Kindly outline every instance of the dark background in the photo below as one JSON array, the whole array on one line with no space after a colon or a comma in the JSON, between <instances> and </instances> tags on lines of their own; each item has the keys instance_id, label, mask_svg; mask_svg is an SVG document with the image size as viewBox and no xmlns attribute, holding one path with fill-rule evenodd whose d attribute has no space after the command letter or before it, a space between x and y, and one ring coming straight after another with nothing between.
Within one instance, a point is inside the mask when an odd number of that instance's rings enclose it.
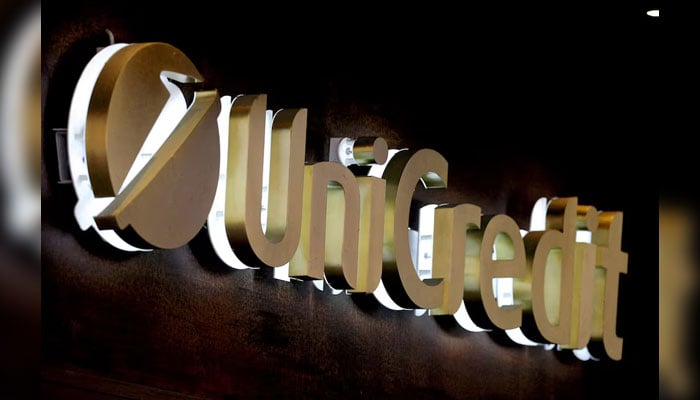
<instances>
[{"instance_id":1,"label":"dark background","mask_svg":"<svg viewBox=\"0 0 700 400\"><path fill-rule=\"evenodd\" d=\"M43 93L41 391L45 398L290 398L616 398L628 392L658 393L656 232L659 172L665 171L654 156L664 147L663 132L652 142L643 134L659 127L658 88L653 82L661 67L660 33L663 25L644 14L654 4L641 2L615 4L569 3L555 7L469 4L459 10L449 3L395 4L330 3L326 6L260 3L254 6L205 0L190 4L141 2L45 2L42 6L42 89ZM526 229L531 207L539 196L578 196L580 203L624 212L623 251L629 252L629 273L621 278L618 331L624 339L623 361L580 362L567 353L508 345L498 333L469 333L428 317L386 310L367 296L336 296L315 290L311 284L274 281L271 270L235 271L219 265L200 237L184 248L133 255L117 254L78 229L72 217L72 187L57 184L53 128L66 126L72 88L96 47L108 45L106 29L113 31L117 42L164 41L184 51L221 95L267 93L269 108L308 107L307 160L323 160L329 136L384 136L392 147L434 148L449 160L449 189L417 195L423 201L472 202L488 213L508 213Z\"/></svg>"}]
</instances>

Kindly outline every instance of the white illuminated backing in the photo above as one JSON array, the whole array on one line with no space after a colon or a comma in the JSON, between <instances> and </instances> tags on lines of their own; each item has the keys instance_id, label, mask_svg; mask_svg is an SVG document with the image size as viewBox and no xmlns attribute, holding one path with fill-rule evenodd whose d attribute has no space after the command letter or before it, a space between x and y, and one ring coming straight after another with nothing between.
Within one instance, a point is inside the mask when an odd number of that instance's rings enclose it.
<instances>
[{"instance_id":1,"label":"white illuminated backing","mask_svg":"<svg viewBox=\"0 0 700 400\"><path fill-rule=\"evenodd\" d=\"M577 349L573 350L573 353L579 360L584 361L588 361L590 360L594 361L598 361L601 359L592 356L587 347L585 347L581 349Z\"/></svg>"},{"instance_id":2,"label":"white illuminated backing","mask_svg":"<svg viewBox=\"0 0 700 400\"><path fill-rule=\"evenodd\" d=\"M67 142L68 147L67 151L72 183L78 200L74 209L74 213L79 226L83 231L93 227L104 241L119 249L130 252L147 250L133 246L125 241L112 230L102 230L97 227L94 217L100 213L114 198L112 197L96 198L91 185L86 158L86 140L85 133L88 110L91 94L100 73L109 59L118 51L129 44L120 43L108 46L99 51L89 62L83 71L76 86L71 102L68 121Z\"/></svg>"},{"instance_id":3,"label":"white illuminated backing","mask_svg":"<svg viewBox=\"0 0 700 400\"><path fill-rule=\"evenodd\" d=\"M416 271L421 279L431 278L432 273L434 220L434 214L437 204L428 204L420 208L419 223L419 228L417 232L417 243L410 241L414 264Z\"/></svg>"},{"instance_id":4,"label":"white illuminated backing","mask_svg":"<svg viewBox=\"0 0 700 400\"><path fill-rule=\"evenodd\" d=\"M351 138L343 137L339 142L337 148L336 155L338 162L347 167L348 165L358 164L354 157L353 150L353 146L356 140ZM336 158L330 157L332 161Z\"/></svg>"},{"instance_id":5,"label":"white illuminated backing","mask_svg":"<svg viewBox=\"0 0 700 400\"><path fill-rule=\"evenodd\" d=\"M472 320L467 311L464 301L461 301L460 306L453 316L457 323L464 329L471 332L485 332L490 330L481 328Z\"/></svg>"},{"instance_id":6,"label":"white illuminated backing","mask_svg":"<svg viewBox=\"0 0 700 400\"><path fill-rule=\"evenodd\" d=\"M409 229L409 247L414 267L417 274L421 280L432 278L432 249L434 229L434 211L437 205L433 204L429 204L420 208L419 213L419 221L418 230ZM424 309L415 309L413 313L417 316L422 316L428 311Z\"/></svg>"}]
</instances>

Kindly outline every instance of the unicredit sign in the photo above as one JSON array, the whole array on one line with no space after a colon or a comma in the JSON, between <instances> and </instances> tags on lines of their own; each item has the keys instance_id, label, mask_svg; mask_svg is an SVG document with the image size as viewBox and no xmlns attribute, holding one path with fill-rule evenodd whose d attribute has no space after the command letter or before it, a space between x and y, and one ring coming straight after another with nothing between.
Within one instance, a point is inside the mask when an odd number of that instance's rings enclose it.
<instances>
[{"instance_id":1,"label":"unicredit sign","mask_svg":"<svg viewBox=\"0 0 700 400\"><path fill-rule=\"evenodd\" d=\"M432 277L419 277L412 259L409 241L409 213L414 190L419 181L427 188L448 186L448 162L433 149L401 150L391 156L384 139L359 138L351 145L356 163L384 168L380 176L357 176L342 163L329 161L305 164L307 109L266 110L266 95L221 96L216 90L199 90L188 96L179 87L204 81L185 53L165 43L114 44L98 52L86 67L76 87L69 116L69 160L74 188L79 199L74 211L81 229L95 229L105 241L125 251L174 248L185 245L206 225L217 254L231 267L288 267L289 278L326 280L333 289L356 293L385 293L395 308L426 310L432 315L453 315L469 330L498 329L519 333L524 341L576 349L585 348L591 339L602 341L608 358L620 360L623 340L616 333L619 276L627 271L627 254L621 251L622 212L600 212L593 206L579 205L576 197L554 198L547 204L543 227L525 232L508 215L482 215L480 207L470 204L438 204L434 210ZM506 278L512 279L512 301L500 302L492 282ZM590 232L589 240L576 241L579 232ZM266 203L266 219L261 221L261 206Z\"/></svg>"}]
</instances>

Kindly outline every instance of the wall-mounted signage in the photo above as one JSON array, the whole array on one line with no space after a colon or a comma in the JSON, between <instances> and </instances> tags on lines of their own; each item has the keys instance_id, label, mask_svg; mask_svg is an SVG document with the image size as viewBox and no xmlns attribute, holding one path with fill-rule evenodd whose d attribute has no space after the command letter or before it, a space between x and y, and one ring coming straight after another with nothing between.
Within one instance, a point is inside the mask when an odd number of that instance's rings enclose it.
<instances>
[{"instance_id":1,"label":"wall-mounted signage","mask_svg":"<svg viewBox=\"0 0 700 400\"><path fill-rule=\"evenodd\" d=\"M594 206L580 205L576 197L555 198L546 203L542 226L525 233L508 215L483 215L479 206L471 204L437 204L434 208L432 270L429 277L419 275L411 255L409 216L417 182L429 189L448 186L448 161L437 152L429 149L390 151L382 138L359 138L350 144L353 163L382 168L381 174L356 175L339 160L305 164L307 109L266 110L266 95L221 96L216 90L196 90L203 78L183 51L164 43L114 44L99 51L86 67L75 89L69 116L68 151L73 184L78 198L74 213L82 230L95 229L107 243L126 251L175 248L187 244L206 224L216 251L226 263L236 268L261 267L288 268L289 278L323 280L334 289L354 293L384 293L396 309L424 309L432 315L454 315L462 325L472 330L503 329L527 344L555 344L568 349L585 349L591 338L602 341L608 358L620 360L623 341L616 333L619 276L627 271L627 254L621 250L622 212L597 211ZM494 280L510 281L509 302L494 290ZM195 89L193 97L184 95L182 84ZM589 239L576 239L585 231Z\"/></svg>"}]
</instances>

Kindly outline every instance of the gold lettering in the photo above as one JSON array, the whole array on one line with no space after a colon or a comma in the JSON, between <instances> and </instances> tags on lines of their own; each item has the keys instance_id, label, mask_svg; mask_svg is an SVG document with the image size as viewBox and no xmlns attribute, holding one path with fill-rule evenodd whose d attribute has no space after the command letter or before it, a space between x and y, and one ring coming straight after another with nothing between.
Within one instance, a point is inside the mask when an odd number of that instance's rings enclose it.
<instances>
[{"instance_id":1,"label":"gold lettering","mask_svg":"<svg viewBox=\"0 0 700 400\"><path fill-rule=\"evenodd\" d=\"M398 151L386 166L382 178L356 175L342 164L372 165L386 163L389 147L383 138L342 139L342 163L326 162L305 165L307 109L282 109L275 114L272 124L267 216L266 224L260 220L262 208L266 104L266 95L237 96L220 118L229 120L227 158L220 161L226 168L225 197L223 217L227 240L238 257L248 266L282 266L289 262L289 277L327 281L332 288L352 293L373 293L382 281L394 304L382 300L389 308L427 308L431 315L454 315L460 324L470 330L519 328L530 341L558 344L561 348L582 349L592 340L602 342L609 359L621 360L623 339L617 336L616 327L620 274L627 273L627 254L621 251L622 212L599 212L592 206L578 205L577 197L555 198L548 205L546 216L523 238L515 221L506 215L482 216L480 207L469 204L442 204L434 209L433 262L431 278L422 279L415 269L409 244L409 216L417 182L428 188L447 187L448 161L431 149ZM86 190L79 223L85 230L101 203L114 198L94 219L98 231L114 229L119 236L111 244L130 251L133 246L167 248L183 246L199 232L210 211L221 221L220 208L212 209L219 169L219 139L216 115L221 108L217 90L196 91L189 108L173 82L195 83L203 80L190 60L180 51L162 42L131 45L120 44L93 60L74 97L76 110L69 127L74 134L71 169ZM508 284L513 278L512 303L494 294L494 282ZM166 124L167 111L176 110L177 118ZM82 95L87 87L93 89L89 99ZM513 339L531 345L519 335ZM577 239L591 232L591 239Z\"/></svg>"},{"instance_id":2,"label":"gold lettering","mask_svg":"<svg viewBox=\"0 0 700 400\"><path fill-rule=\"evenodd\" d=\"M298 248L290 262L289 276L304 279L322 279L324 275L329 284L336 289L343 289L358 293L371 293L378 286L381 275L381 259L385 184L384 180L372 177L354 177L349 169L337 163L323 162L305 166L305 190L303 200L302 225L302 236ZM375 162L374 156L371 161L366 162Z\"/></svg>"},{"instance_id":3,"label":"gold lettering","mask_svg":"<svg viewBox=\"0 0 700 400\"><path fill-rule=\"evenodd\" d=\"M523 324L523 332L534 341L545 341L562 345L568 345L571 337L572 305L574 282L574 271L576 216L577 198L558 198L552 200L548 208L546 222L547 230L543 232L529 232L524 238L528 268L530 271L529 278L531 282L531 315L534 319L536 330L532 329L534 324Z\"/></svg>"},{"instance_id":4,"label":"gold lettering","mask_svg":"<svg viewBox=\"0 0 700 400\"><path fill-rule=\"evenodd\" d=\"M274 116L272 130L268 211L266 229L264 233L260 219L262 199L262 186L266 95L247 95L234 99L230 114L225 216L227 236L234 251L245 264L252 265L280 266L289 262L297 248L301 232L302 195L304 190L304 158L306 135L306 109L290 109L278 111Z\"/></svg>"},{"instance_id":5,"label":"gold lettering","mask_svg":"<svg viewBox=\"0 0 700 400\"><path fill-rule=\"evenodd\" d=\"M480 235L479 231L481 216L481 208L470 204L439 206L435 208L435 223L433 239L433 274L442 277L446 283L442 303L439 307L431 309L431 315L437 315L454 314L459 309L466 289L464 284L467 253L467 243L474 243L473 235Z\"/></svg>"},{"instance_id":6,"label":"gold lettering","mask_svg":"<svg viewBox=\"0 0 700 400\"><path fill-rule=\"evenodd\" d=\"M398 305L405 308L435 308L441 305L445 282L433 275L433 279L421 280L416 271L411 257L408 238L410 204L417 182L421 181L426 188L447 187L447 161L438 153L429 149L423 149L415 152L400 151L390 160L382 176L387 181L387 190L385 210L383 264L383 281L389 294Z\"/></svg>"},{"instance_id":7,"label":"gold lettering","mask_svg":"<svg viewBox=\"0 0 700 400\"><path fill-rule=\"evenodd\" d=\"M354 289L357 285L358 237L359 230L360 198L359 187L351 171L340 164L331 162L322 162L305 166L305 190L303 199L302 224L302 235L299 246L290 263L289 276L294 277L312 279L323 279L324 273L331 286L337 289Z\"/></svg>"},{"instance_id":8,"label":"gold lettering","mask_svg":"<svg viewBox=\"0 0 700 400\"><path fill-rule=\"evenodd\" d=\"M525 278L526 272L525 249L518 225L512 218L501 214L490 218L483 233L482 243L480 247L480 294L484 310L494 325L501 329L513 329L519 327L522 321L522 313L519 302L511 306L498 306L493 289L493 278L499 278L512 277L518 279ZM495 258L493 253L495 248Z\"/></svg>"},{"instance_id":9,"label":"gold lettering","mask_svg":"<svg viewBox=\"0 0 700 400\"><path fill-rule=\"evenodd\" d=\"M572 315L571 334L569 343L561 347L567 348L580 349L586 346L590 338L591 334L593 311L593 299L596 246L589 243L582 243L577 241L575 245L574 280L572 303ZM576 226L578 230L593 232L598 229L598 221L597 210L592 206L578 205L577 210L577 219Z\"/></svg>"},{"instance_id":10,"label":"gold lettering","mask_svg":"<svg viewBox=\"0 0 700 400\"><path fill-rule=\"evenodd\" d=\"M567 348L580 349L586 346L591 336L591 327L593 312L593 300L594 270L596 251L596 246L588 243L575 243L575 250L574 275L573 281L574 283L572 295L572 314L570 338L567 344L563 344L562 348Z\"/></svg>"},{"instance_id":11,"label":"gold lettering","mask_svg":"<svg viewBox=\"0 0 700 400\"><path fill-rule=\"evenodd\" d=\"M360 190L360 221L358 278L356 288L351 292L364 293L372 293L379 285L382 272L382 259L385 203L386 189L386 182L382 179L374 177L357 177Z\"/></svg>"},{"instance_id":12,"label":"gold lettering","mask_svg":"<svg viewBox=\"0 0 700 400\"><path fill-rule=\"evenodd\" d=\"M599 216L599 228L592 234L592 242L597 245L593 317L592 337L599 341L602 335L605 350L609 358L620 361L622 354L623 339L617 336L616 330L619 282L619 275L627 272L628 254L621 251L621 241L623 213L619 212L601 212Z\"/></svg>"}]
</instances>

